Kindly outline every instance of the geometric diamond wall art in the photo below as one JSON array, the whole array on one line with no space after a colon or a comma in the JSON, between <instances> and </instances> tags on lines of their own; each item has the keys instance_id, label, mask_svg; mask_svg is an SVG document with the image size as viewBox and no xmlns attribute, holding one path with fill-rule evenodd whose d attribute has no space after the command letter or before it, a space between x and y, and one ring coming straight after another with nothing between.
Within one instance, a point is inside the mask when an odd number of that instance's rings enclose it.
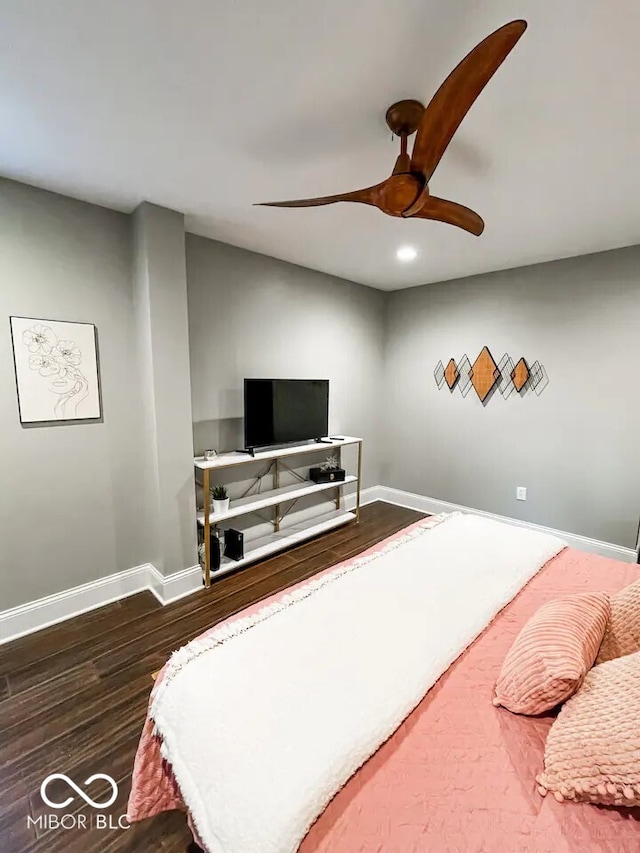
<instances>
[{"instance_id":1,"label":"geometric diamond wall art","mask_svg":"<svg viewBox=\"0 0 640 853\"><path fill-rule=\"evenodd\" d=\"M457 363L452 357L445 367L442 361L438 362L434 371L434 377L439 390L446 385L452 393L456 387L464 398L473 386L482 404L487 403L493 390L497 389L505 400L509 398L515 389L520 397L525 395L531 389L539 396L549 384L549 377L543 365L536 360L530 368L524 356L516 362L506 352L497 365L488 348L485 345L473 364L465 354Z\"/></svg>"},{"instance_id":2,"label":"geometric diamond wall art","mask_svg":"<svg viewBox=\"0 0 640 853\"><path fill-rule=\"evenodd\" d=\"M521 358L513 370L511 376L516 392L521 392L529 378L530 372L525 359Z\"/></svg>"},{"instance_id":3,"label":"geometric diamond wall art","mask_svg":"<svg viewBox=\"0 0 640 853\"><path fill-rule=\"evenodd\" d=\"M454 360L450 359L445 370L444 377L448 387L452 391L455 385L459 378L459 372Z\"/></svg>"},{"instance_id":4,"label":"geometric diamond wall art","mask_svg":"<svg viewBox=\"0 0 640 853\"><path fill-rule=\"evenodd\" d=\"M461 357L458 363L459 378L457 386L463 397L466 397L472 386L471 374L472 366L470 361L466 354Z\"/></svg>"},{"instance_id":5,"label":"geometric diamond wall art","mask_svg":"<svg viewBox=\"0 0 640 853\"><path fill-rule=\"evenodd\" d=\"M549 383L549 379L543 364L542 366L537 360L532 366L530 373L530 385L538 396L542 393Z\"/></svg>"},{"instance_id":6,"label":"geometric diamond wall art","mask_svg":"<svg viewBox=\"0 0 640 853\"><path fill-rule=\"evenodd\" d=\"M484 402L496 383L500 375L499 369L486 345L477 358L472 367L471 376L473 386L481 402Z\"/></svg>"},{"instance_id":7,"label":"geometric diamond wall art","mask_svg":"<svg viewBox=\"0 0 640 853\"><path fill-rule=\"evenodd\" d=\"M498 369L501 375L499 381L499 390L505 400L508 398L515 389L512 377L514 366L512 359L506 352L498 364Z\"/></svg>"}]
</instances>

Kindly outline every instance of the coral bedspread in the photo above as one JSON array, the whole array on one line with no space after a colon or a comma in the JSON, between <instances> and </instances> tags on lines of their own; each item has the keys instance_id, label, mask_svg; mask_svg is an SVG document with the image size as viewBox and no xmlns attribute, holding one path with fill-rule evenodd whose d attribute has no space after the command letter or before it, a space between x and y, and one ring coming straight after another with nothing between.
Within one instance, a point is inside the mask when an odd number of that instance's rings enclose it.
<instances>
[{"instance_id":1,"label":"coral bedspread","mask_svg":"<svg viewBox=\"0 0 640 853\"><path fill-rule=\"evenodd\" d=\"M543 798L537 793L535 776L543 767L544 743L554 715L532 718L515 716L491 703L495 681L504 657L523 623L542 603L570 592L591 590L616 591L639 577L639 567L567 549L547 564L455 662L386 743L363 766L340 791L312 827L300 848L301 853L529 853L574 853L594 850L606 853L637 853L640 849L640 811L556 802L552 797ZM147 721L137 756L129 818L140 819L183 805L167 766L162 762L151 722Z\"/></svg>"}]
</instances>

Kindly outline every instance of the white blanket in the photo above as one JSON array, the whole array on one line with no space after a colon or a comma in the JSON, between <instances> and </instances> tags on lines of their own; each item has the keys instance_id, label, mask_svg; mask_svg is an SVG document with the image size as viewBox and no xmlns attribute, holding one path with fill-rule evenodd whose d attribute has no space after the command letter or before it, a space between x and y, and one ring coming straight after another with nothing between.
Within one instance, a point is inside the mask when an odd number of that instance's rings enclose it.
<instances>
[{"instance_id":1,"label":"white blanket","mask_svg":"<svg viewBox=\"0 0 640 853\"><path fill-rule=\"evenodd\" d=\"M210 853L289 853L296 850L309 828L333 796L394 731L446 669L526 583L565 543L554 537L478 517L454 514L435 527L414 530L372 557L353 561L257 613L222 627L206 639L189 644L174 655L152 702L151 713L163 742L163 756L169 761L198 833Z\"/></svg>"}]
</instances>

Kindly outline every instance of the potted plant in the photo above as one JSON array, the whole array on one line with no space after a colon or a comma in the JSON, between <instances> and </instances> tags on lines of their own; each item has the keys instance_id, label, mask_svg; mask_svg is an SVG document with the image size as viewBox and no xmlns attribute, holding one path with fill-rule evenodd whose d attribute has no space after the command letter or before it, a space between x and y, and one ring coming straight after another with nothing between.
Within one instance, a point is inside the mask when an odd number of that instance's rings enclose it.
<instances>
[{"instance_id":1,"label":"potted plant","mask_svg":"<svg viewBox=\"0 0 640 853\"><path fill-rule=\"evenodd\" d=\"M226 487L222 485L216 485L211 489L213 507L213 511L216 515L224 513L229 510L229 499Z\"/></svg>"}]
</instances>

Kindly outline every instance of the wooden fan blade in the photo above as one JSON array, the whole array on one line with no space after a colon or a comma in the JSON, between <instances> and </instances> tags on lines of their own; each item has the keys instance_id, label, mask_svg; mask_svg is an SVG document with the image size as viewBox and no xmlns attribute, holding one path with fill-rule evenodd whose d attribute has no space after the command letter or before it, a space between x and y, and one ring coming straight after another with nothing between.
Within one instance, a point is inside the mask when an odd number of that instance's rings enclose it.
<instances>
[{"instance_id":1,"label":"wooden fan blade","mask_svg":"<svg viewBox=\"0 0 640 853\"><path fill-rule=\"evenodd\" d=\"M524 20L516 20L505 25L487 37L462 60L440 87L425 110L418 129L412 155L411 165L412 171L419 172L429 181L449 143L468 111L525 31L527 26Z\"/></svg>"},{"instance_id":2,"label":"wooden fan blade","mask_svg":"<svg viewBox=\"0 0 640 853\"><path fill-rule=\"evenodd\" d=\"M384 186L386 182L364 189L336 195L315 198L261 203L253 206L268 206L290 208L312 207L326 205L344 201L368 204L376 206L380 191Z\"/></svg>"},{"instance_id":3,"label":"wooden fan blade","mask_svg":"<svg viewBox=\"0 0 640 853\"><path fill-rule=\"evenodd\" d=\"M435 220L459 227L477 236L483 233L484 227L484 222L480 216L469 208L454 202L429 195L421 209L409 218L421 218Z\"/></svg>"}]
</instances>

